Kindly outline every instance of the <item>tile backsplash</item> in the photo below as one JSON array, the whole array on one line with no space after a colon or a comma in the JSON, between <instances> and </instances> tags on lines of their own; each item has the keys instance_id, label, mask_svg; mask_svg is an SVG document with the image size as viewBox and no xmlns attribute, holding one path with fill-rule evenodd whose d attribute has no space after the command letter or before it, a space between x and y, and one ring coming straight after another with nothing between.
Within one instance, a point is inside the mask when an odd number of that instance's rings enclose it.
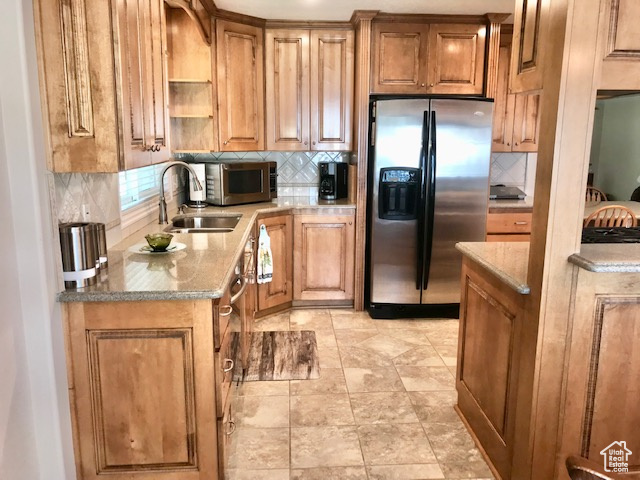
<instances>
[{"instance_id":1,"label":"tile backsplash","mask_svg":"<svg viewBox=\"0 0 640 480\"><path fill-rule=\"evenodd\" d=\"M318 162L349 162L350 152L283 152L267 151L265 152L228 152L204 154L180 154L179 159L189 162L204 162L216 160L262 160L275 161L278 166L278 196L316 196L319 176Z\"/></svg>"},{"instance_id":2,"label":"tile backsplash","mask_svg":"<svg viewBox=\"0 0 640 480\"><path fill-rule=\"evenodd\" d=\"M52 207L59 222L92 221L105 223L107 230L120 224L120 208L118 174L54 173L55 203ZM87 206L89 213L88 217L84 215L83 206Z\"/></svg>"},{"instance_id":3,"label":"tile backsplash","mask_svg":"<svg viewBox=\"0 0 640 480\"><path fill-rule=\"evenodd\" d=\"M503 184L507 186L514 186L523 189L527 186L528 164L528 157L527 153L491 153L490 184Z\"/></svg>"}]
</instances>

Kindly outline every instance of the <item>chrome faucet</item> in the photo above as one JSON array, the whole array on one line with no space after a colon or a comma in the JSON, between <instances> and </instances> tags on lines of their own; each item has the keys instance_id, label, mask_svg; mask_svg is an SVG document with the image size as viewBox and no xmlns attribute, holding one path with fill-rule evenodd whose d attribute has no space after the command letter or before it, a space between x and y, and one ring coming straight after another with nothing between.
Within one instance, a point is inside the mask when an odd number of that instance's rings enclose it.
<instances>
[{"instance_id":1,"label":"chrome faucet","mask_svg":"<svg viewBox=\"0 0 640 480\"><path fill-rule=\"evenodd\" d=\"M188 169L192 176L194 188L195 191L202 191L203 188L197 177L196 173L191 166L184 162L180 161L171 161L163 169L160 174L159 209L159 224L164 224L168 223L167 216L167 208L164 195L164 184L163 180L165 174L168 169L176 165L184 167Z\"/></svg>"}]
</instances>

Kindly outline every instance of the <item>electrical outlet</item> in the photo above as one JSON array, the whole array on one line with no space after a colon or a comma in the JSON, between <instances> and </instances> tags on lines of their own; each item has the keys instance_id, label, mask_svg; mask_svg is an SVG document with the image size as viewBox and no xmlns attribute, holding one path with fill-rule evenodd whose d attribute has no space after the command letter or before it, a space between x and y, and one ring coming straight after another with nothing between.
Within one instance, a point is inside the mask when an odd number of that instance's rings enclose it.
<instances>
[{"instance_id":1,"label":"electrical outlet","mask_svg":"<svg viewBox=\"0 0 640 480\"><path fill-rule=\"evenodd\" d=\"M83 220L85 221L89 221L90 219L90 208L89 204L82 204L81 207L81 215Z\"/></svg>"}]
</instances>

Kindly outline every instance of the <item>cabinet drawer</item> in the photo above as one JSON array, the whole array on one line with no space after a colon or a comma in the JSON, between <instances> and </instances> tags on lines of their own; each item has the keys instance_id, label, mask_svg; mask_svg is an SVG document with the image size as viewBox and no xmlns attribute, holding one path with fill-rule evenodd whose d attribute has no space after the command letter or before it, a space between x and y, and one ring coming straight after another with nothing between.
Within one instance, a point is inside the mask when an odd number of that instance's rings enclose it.
<instances>
[{"instance_id":1,"label":"cabinet drawer","mask_svg":"<svg viewBox=\"0 0 640 480\"><path fill-rule=\"evenodd\" d=\"M487 216L487 234L500 233L521 233L525 234L531 232L531 227L532 213L489 213Z\"/></svg>"}]
</instances>

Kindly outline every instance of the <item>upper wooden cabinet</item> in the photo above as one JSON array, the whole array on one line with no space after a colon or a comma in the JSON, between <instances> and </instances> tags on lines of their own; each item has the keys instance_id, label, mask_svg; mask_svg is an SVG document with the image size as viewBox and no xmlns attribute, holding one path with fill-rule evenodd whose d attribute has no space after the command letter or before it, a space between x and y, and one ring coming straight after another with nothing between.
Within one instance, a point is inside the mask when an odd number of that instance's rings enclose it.
<instances>
[{"instance_id":1,"label":"upper wooden cabinet","mask_svg":"<svg viewBox=\"0 0 640 480\"><path fill-rule=\"evenodd\" d=\"M497 90L494 107L492 152L536 152L538 148L541 94L531 93L511 94L508 90L508 84L510 65L510 36L505 35L501 40L498 63Z\"/></svg>"},{"instance_id":2,"label":"upper wooden cabinet","mask_svg":"<svg viewBox=\"0 0 640 480\"><path fill-rule=\"evenodd\" d=\"M519 93L539 90L543 89L543 70L545 49L549 47L546 43L546 34L548 23L549 0L530 1L526 0L516 0L514 15L513 46L511 56L510 88L512 93Z\"/></svg>"},{"instance_id":3,"label":"upper wooden cabinet","mask_svg":"<svg viewBox=\"0 0 640 480\"><path fill-rule=\"evenodd\" d=\"M116 70L121 74L116 76L116 84L122 109L122 138L125 169L136 168L168 160L170 156L168 140L167 84L165 55L166 51L166 30L163 0L144 1L140 0L114 0L117 32L116 53Z\"/></svg>"},{"instance_id":4,"label":"upper wooden cabinet","mask_svg":"<svg viewBox=\"0 0 640 480\"><path fill-rule=\"evenodd\" d=\"M640 31L637 26L637 21L640 16L640 3L632 0L606 0L606 15L602 15L601 32L605 39L605 48L599 89L608 90L640 90Z\"/></svg>"},{"instance_id":5,"label":"upper wooden cabinet","mask_svg":"<svg viewBox=\"0 0 640 480\"><path fill-rule=\"evenodd\" d=\"M45 128L49 150L49 169L58 172L112 172L163 161L169 157L167 122L164 1L114 0L110 2L86 2L78 0L41 0L36 6L37 45L40 57L39 65L45 116Z\"/></svg>"},{"instance_id":6,"label":"upper wooden cabinet","mask_svg":"<svg viewBox=\"0 0 640 480\"><path fill-rule=\"evenodd\" d=\"M266 112L267 150L351 150L351 122L353 105L354 39L353 32L345 30L306 30L275 29L266 31Z\"/></svg>"},{"instance_id":7,"label":"upper wooden cabinet","mask_svg":"<svg viewBox=\"0 0 640 480\"><path fill-rule=\"evenodd\" d=\"M374 93L451 94L482 94L484 89L484 70L486 26L477 24L464 24L384 23L373 24L373 40L371 90Z\"/></svg>"},{"instance_id":8,"label":"upper wooden cabinet","mask_svg":"<svg viewBox=\"0 0 640 480\"><path fill-rule=\"evenodd\" d=\"M241 151L264 150L264 82L263 59L263 28L221 20L216 20L217 50L217 81L220 151Z\"/></svg>"},{"instance_id":9,"label":"upper wooden cabinet","mask_svg":"<svg viewBox=\"0 0 640 480\"><path fill-rule=\"evenodd\" d=\"M434 24L429 26L429 40L428 44L429 58L427 69L427 77L428 93L435 94L473 94L482 95L484 86L484 68L486 27L482 25L464 24Z\"/></svg>"}]
</instances>

